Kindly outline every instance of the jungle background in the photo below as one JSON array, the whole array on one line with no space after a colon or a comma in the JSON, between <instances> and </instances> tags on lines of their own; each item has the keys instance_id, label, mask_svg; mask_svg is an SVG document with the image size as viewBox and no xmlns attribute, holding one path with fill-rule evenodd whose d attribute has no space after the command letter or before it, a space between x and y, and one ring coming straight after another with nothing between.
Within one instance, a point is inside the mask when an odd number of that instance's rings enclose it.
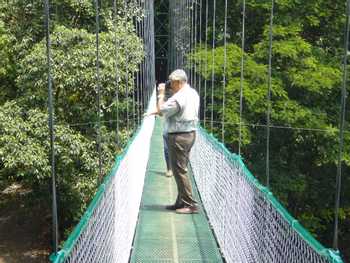
<instances>
[{"instance_id":1,"label":"jungle background","mask_svg":"<svg viewBox=\"0 0 350 263\"><path fill-rule=\"evenodd\" d=\"M325 246L332 247L336 169L339 145L340 104L346 3L340 0L279 0L276 1L272 69L272 98L270 155L271 190L294 216ZM43 1L0 0L0 262L47 262L51 244L51 208L48 118L47 107L47 77ZM96 191L99 174L96 134L95 17L93 1L69 0L52 0L51 29L56 132L56 163L60 240L64 240L78 221ZM126 106L132 98L126 95L126 85L132 86L134 75L145 54L142 43L134 29L134 19L143 15L130 0L125 10L124 1L118 1L118 15L114 20L112 12L112 1L101 1L101 80L103 174L107 174L117 154L121 152L136 126L135 116L126 115ZM262 183L266 182L265 175L268 44L270 0L247 0L244 95L243 106L242 155L249 168ZM208 8L208 27L199 34L196 50L188 59L197 64L197 78L201 80L201 87L207 80L209 92L211 85L211 73L214 69L214 105L209 96L205 98L201 88L202 108L201 118L210 132L210 115L212 106L215 123L212 132L221 139L223 70L224 56L224 0L217 0L214 65L212 69L213 8ZM241 53L241 13L242 1L228 0L228 12L225 127L225 144L235 153L238 149L238 136ZM350 260L350 134L348 129L349 111L347 107L340 217L339 246L345 259ZM116 92L115 67L119 72L118 88L119 104L115 100ZM115 54L115 35L118 42L117 59L110 54ZM131 124L128 130L126 123L127 117ZM207 15L202 9L202 20ZM204 114L204 103L208 108Z\"/></svg>"}]
</instances>

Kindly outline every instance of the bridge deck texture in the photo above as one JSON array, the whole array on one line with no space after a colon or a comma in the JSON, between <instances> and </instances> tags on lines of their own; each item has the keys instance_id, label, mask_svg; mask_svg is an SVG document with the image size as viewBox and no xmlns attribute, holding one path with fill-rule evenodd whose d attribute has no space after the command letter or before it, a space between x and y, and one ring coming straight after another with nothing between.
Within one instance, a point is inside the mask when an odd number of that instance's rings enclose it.
<instances>
[{"instance_id":1,"label":"bridge deck texture","mask_svg":"<svg viewBox=\"0 0 350 263\"><path fill-rule=\"evenodd\" d=\"M164 206L175 202L177 191L175 181L173 177L170 178L165 176L166 168L163 151L162 126L162 121L157 118L152 137L150 155L145 182L139 216L131 258L131 262L136 263L155 263L160 262L164 263L177 262L191 263L200 262L221 263L223 261L216 242L207 220L201 203L199 203L200 213L188 215L177 214L173 211L166 210ZM196 199L200 201L197 190L191 177Z\"/></svg>"}]
</instances>

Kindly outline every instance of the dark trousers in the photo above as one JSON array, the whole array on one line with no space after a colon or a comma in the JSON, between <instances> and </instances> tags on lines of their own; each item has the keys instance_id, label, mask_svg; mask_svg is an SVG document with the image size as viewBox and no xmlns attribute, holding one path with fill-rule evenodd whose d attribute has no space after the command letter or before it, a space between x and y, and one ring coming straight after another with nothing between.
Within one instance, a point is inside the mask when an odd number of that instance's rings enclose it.
<instances>
[{"instance_id":1,"label":"dark trousers","mask_svg":"<svg viewBox=\"0 0 350 263\"><path fill-rule=\"evenodd\" d=\"M178 194L175 206L191 206L197 204L193 197L192 188L190 180L187 173L188 169L189 156L190 152L195 140L196 132L188 132L184 133L168 133L168 144L170 164L177 186Z\"/></svg>"}]
</instances>

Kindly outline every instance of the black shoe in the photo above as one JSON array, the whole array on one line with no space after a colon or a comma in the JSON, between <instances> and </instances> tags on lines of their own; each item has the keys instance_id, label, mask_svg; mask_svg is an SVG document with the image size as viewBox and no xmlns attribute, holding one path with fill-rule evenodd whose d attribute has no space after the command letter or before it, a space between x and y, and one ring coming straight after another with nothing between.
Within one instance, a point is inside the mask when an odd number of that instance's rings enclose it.
<instances>
[{"instance_id":1,"label":"black shoe","mask_svg":"<svg viewBox=\"0 0 350 263\"><path fill-rule=\"evenodd\" d=\"M183 206L179 205L177 205L173 204L175 205L168 205L164 207L168 210L175 210L181 208L183 208Z\"/></svg>"}]
</instances>

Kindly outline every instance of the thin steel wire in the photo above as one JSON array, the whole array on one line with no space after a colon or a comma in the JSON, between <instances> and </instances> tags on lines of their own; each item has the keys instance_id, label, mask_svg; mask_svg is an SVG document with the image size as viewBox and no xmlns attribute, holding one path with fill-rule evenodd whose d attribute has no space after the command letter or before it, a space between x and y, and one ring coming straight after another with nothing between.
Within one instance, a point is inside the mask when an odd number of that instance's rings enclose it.
<instances>
[{"instance_id":1,"label":"thin steel wire","mask_svg":"<svg viewBox=\"0 0 350 263\"><path fill-rule=\"evenodd\" d=\"M133 73L133 79L131 88L132 90L132 120L133 118L132 124L133 130L135 130L137 126L136 127L136 123L135 120L137 119L136 112L136 105L135 98L136 100L135 91L135 73Z\"/></svg>"},{"instance_id":2,"label":"thin steel wire","mask_svg":"<svg viewBox=\"0 0 350 263\"><path fill-rule=\"evenodd\" d=\"M100 27L99 22L99 4L98 0L95 0L94 3L95 3L95 7L96 37L96 76L97 98L97 140L98 154L99 176L99 184L102 180L102 165L101 134L101 98L100 77L100 57L99 36Z\"/></svg>"},{"instance_id":3,"label":"thin steel wire","mask_svg":"<svg viewBox=\"0 0 350 263\"><path fill-rule=\"evenodd\" d=\"M127 130L128 132L130 127L129 114L129 81L128 62L128 56L127 47L125 46L124 48L126 52L125 53L126 58L125 61L125 76L126 82L125 80L126 96L126 116ZM125 34L129 33L128 32L128 18L127 11L128 13L127 6L127 0L124 0L124 11L125 21L124 19L125 27Z\"/></svg>"},{"instance_id":4,"label":"thin steel wire","mask_svg":"<svg viewBox=\"0 0 350 263\"><path fill-rule=\"evenodd\" d=\"M53 93L52 89L51 60L51 51L50 28L50 5L49 0L45 0L45 22L46 44L46 57L47 61L48 85L48 104L49 116L48 121L49 125L50 147L50 153L51 173L52 187L51 185L52 195L52 230L53 250L55 254L57 254L58 246L58 225L57 206L56 185L55 162L55 147L54 118Z\"/></svg>"},{"instance_id":5,"label":"thin steel wire","mask_svg":"<svg viewBox=\"0 0 350 263\"><path fill-rule=\"evenodd\" d=\"M246 8L246 2L247 1L243 0L242 15L242 26L241 45L241 66L240 85L240 114L239 137L239 141L238 154L241 155L242 137L242 127L241 122L242 124L243 110L243 100L244 80L244 65L245 45L245 28Z\"/></svg>"},{"instance_id":6,"label":"thin steel wire","mask_svg":"<svg viewBox=\"0 0 350 263\"><path fill-rule=\"evenodd\" d=\"M213 3L213 30L212 49L212 63L211 82L211 132L213 132L214 116L214 97L215 71L214 69L215 65L215 48L216 30L216 0L214 0Z\"/></svg>"},{"instance_id":7,"label":"thin steel wire","mask_svg":"<svg viewBox=\"0 0 350 263\"><path fill-rule=\"evenodd\" d=\"M272 74L272 56L273 34L273 28L274 8L275 0L271 0L271 12L270 16L269 37L269 42L268 73L268 82L267 103L267 128L266 133L267 131L266 140L266 185L269 189L270 185L270 125L271 119L270 121L271 109L271 96Z\"/></svg>"},{"instance_id":8,"label":"thin steel wire","mask_svg":"<svg viewBox=\"0 0 350 263\"><path fill-rule=\"evenodd\" d=\"M227 0L225 0L224 20L224 56L223 75L223 92L222 97L223 95L222 104L222 142L224 145L225 141L225 110L226 90L226 77L227 57Z\"/></svg>"},{"instance_id":9,"label":"thin steel wire","mask_svg":"<svg viewBox=\"0 0 350 263\"><path fill-rule=\"evenodd\" d=\"M117 118L116 125L116 142L118 146L119 144L119 77L118 56L118 49L117 30L117 5L116 0L113 0L113 14L114 18L113 22L114 32L115 55L115 91L116 109L117 113L116 114L116 120Z\"/></svg>"},{"instance_id":10,"label":"thin steel wire","mask_svg":"<svg viewBox=\"0 0 350 263\"><path fill-rule=\"evenodd\" d=\"M194 56L197 43L197 2L192 0L192 45L191 54L192 58L193 78L192 86L197 90L198 89L197 84L197 70L196 63L194 60Z\"/></svg>"},{"instance_id":11,"label":"thin steel wire","mask_svg":"<svg viewBox=\"0 0 350 263\"><path fill-rule=\"evenodd\" d=\"M208 0L206 0L206 8L205 30L205 75L207 75L208 67L208 11ZM206 120L206 116L207 92L207 77L205 77L204 87L204 91L203 108L203 112L204 120ZM206 128L206 121L204 121L204 125L203 123L204 128Z\"/></svg>"},{"instance_id":12,"label":"thin steel wire","mask_svg":"<svg viewBox=\"0 0 350 263\"><path fill-rule=\"evenodd\" d=\"M286 129L300 131L312 131L317 132L332 133L336 133L340 130L331 129L327 130L328 129L309 128L301 127L296 127L288 126L276 125L270 124L270 128L277 129ZM254 123L247 123L241 122L242 126L253 127L253 128L258 127L262 127L266 128L267 126L266 124ZM226 121L225 124L226 125L234 125L239 126L240 124L240 122L230 122ZM222 123L222 121L215 121L213 122L221 125ZM349 134L350 134L350 131L344 131L344 133ZM201 119L201 123L202 121L204 124L205 119ZM210 119L208 119L205 121L210 121Z\"/></svg>"},{"instance_id":13,"label":"thin steel wire","mask_svg":"<svg viewBox=\"0 0 350 263\"><path fill-rule=\"evenodd\" d=\"M348 54L349 42L350 32L349 34L350 26L350 1L348 0L346 8L346 22L345 35L344 46L343 69L343 83L341 95L341 105L340 124L339 145L338 162L337 166L336 189L335 208L334 223L334 227L333 248L338 251L338 234L339 214L340 200L341 188L342 166L343 159L344 141L345 118L346 114L346 101L347 91L348 71L347 67L348 63Z\"/></svg>"},{"instance_id":14,"label":"thin steel wire","mask_svg":"<svg viewBox=\"0 0 350 263\"><path fill-rule=\"evenodd\" d=\"M201 52L202 48L202 0L200 0L199 5L200 5L199 10L199 49ZM198 84L198 88L199 92L198 92L201 99L201 94L202 76L203 72L202 71L203 67L201 58L200 60L199 68L200 74L198 76L199 80ZM201 117L201 114L200 115Z\"/></svg>"}]
</instances>

